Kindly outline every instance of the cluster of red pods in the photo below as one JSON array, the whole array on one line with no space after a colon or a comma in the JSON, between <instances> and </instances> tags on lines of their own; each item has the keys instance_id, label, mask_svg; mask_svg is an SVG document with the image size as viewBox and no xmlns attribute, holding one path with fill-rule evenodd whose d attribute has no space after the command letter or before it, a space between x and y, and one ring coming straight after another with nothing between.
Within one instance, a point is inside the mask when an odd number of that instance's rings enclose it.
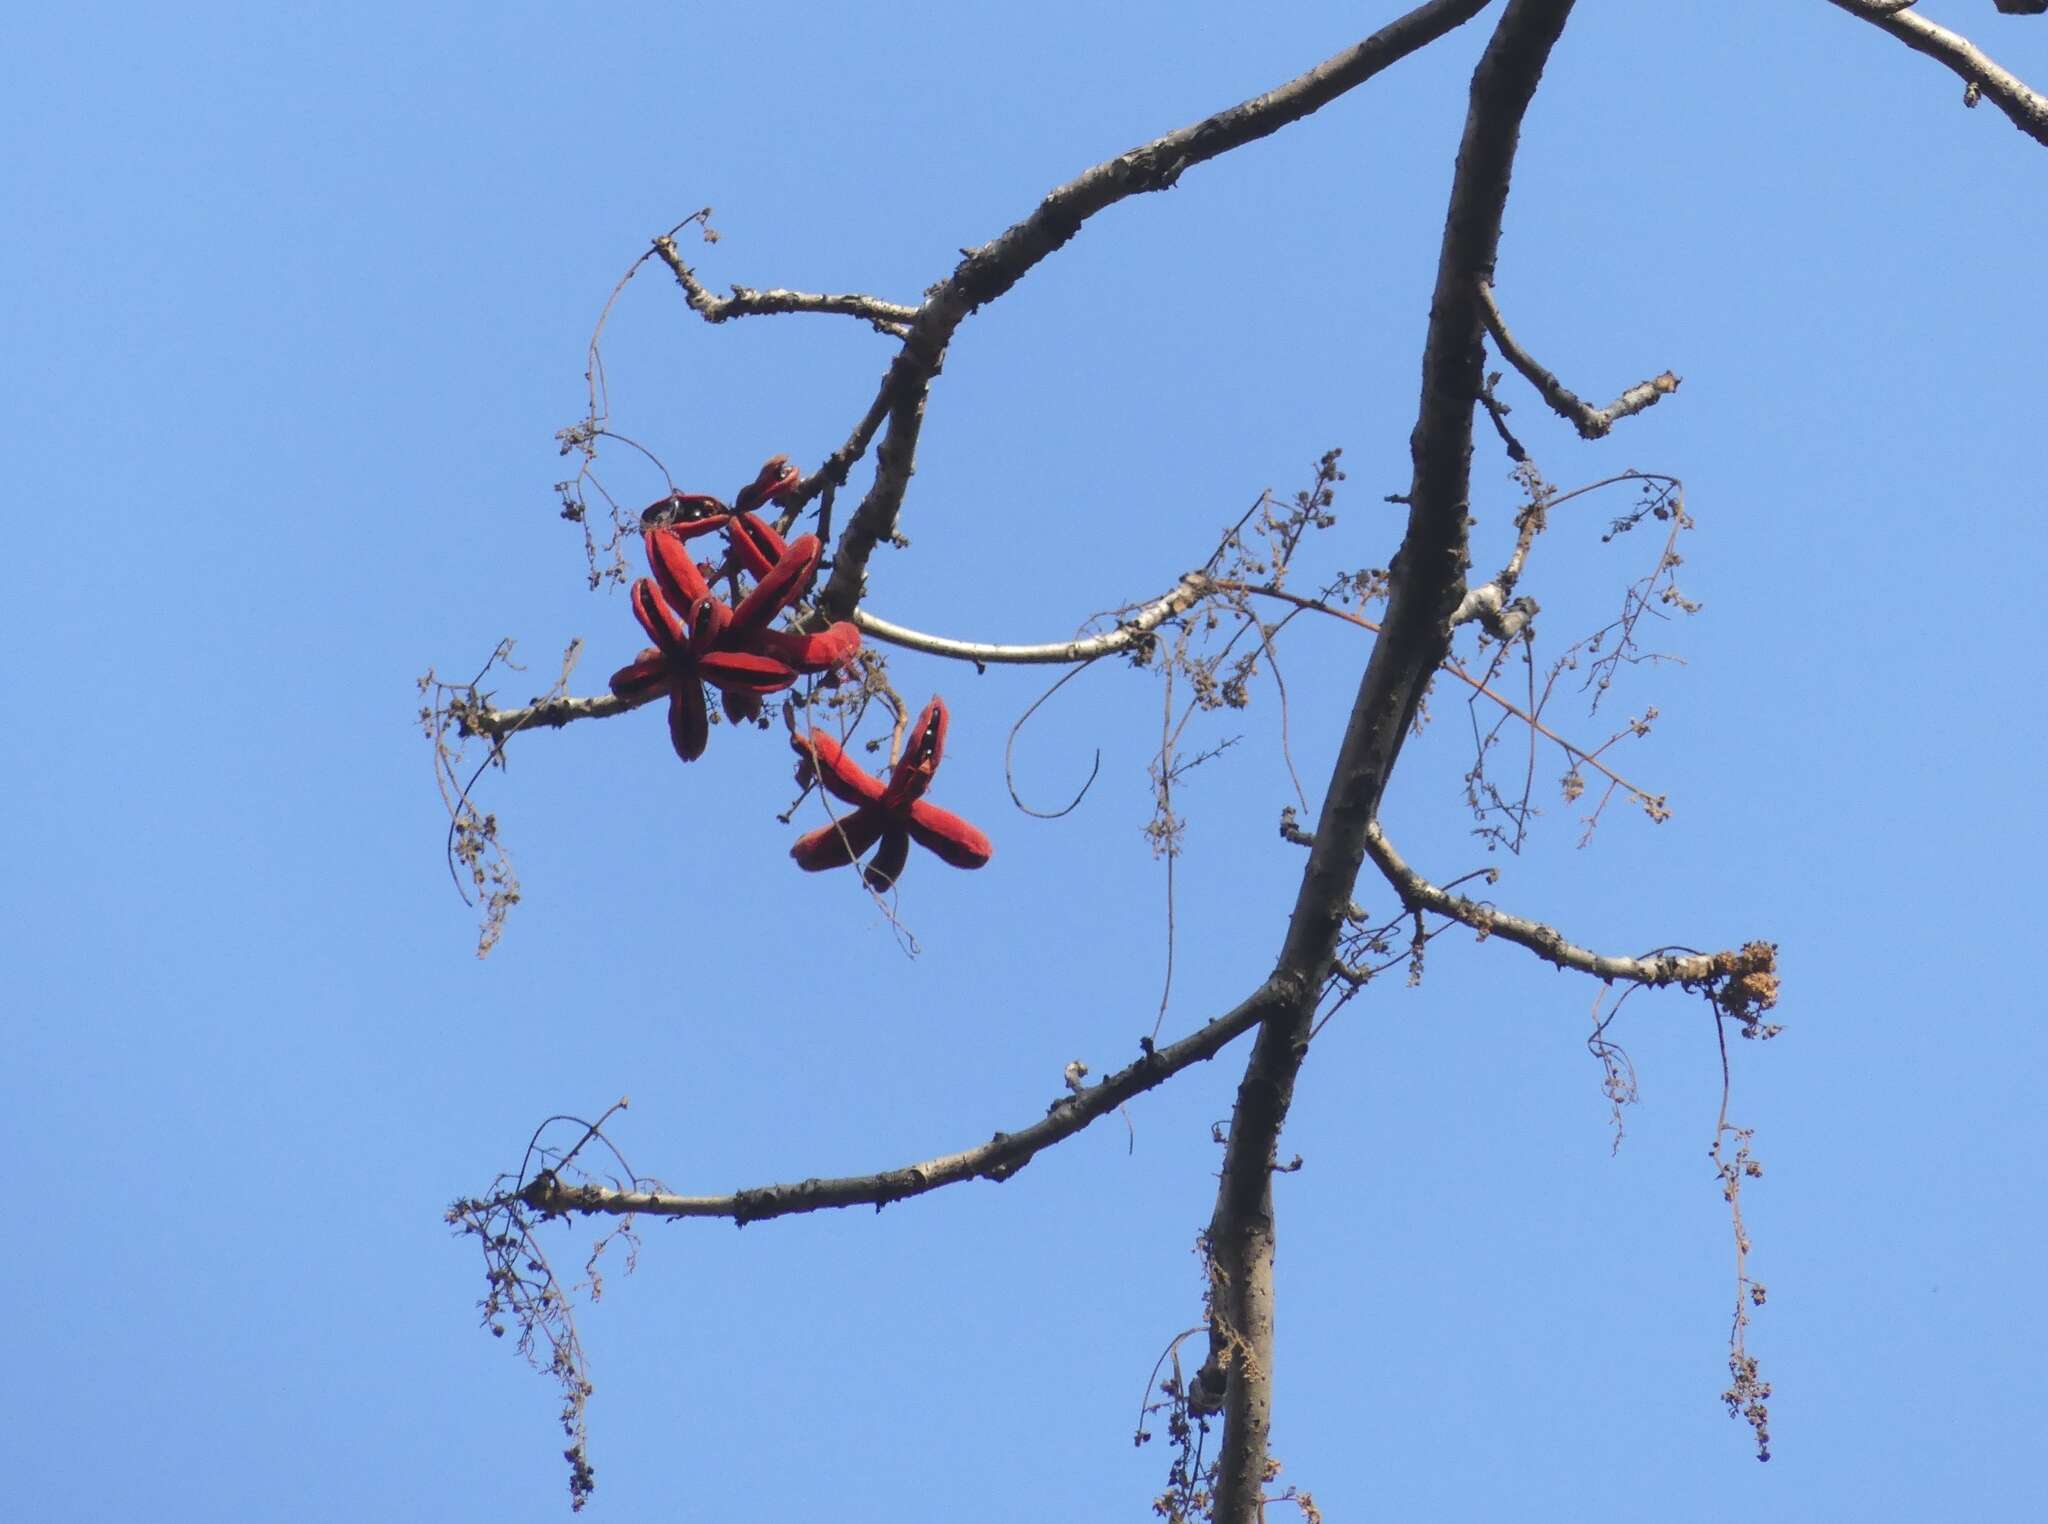
<instances>
[{"instance_id":1,"label":"cluster of red pods","mask_svg":"<svg viewBox=\"0 0 2048 1524\"><path fill-rule=\"evenodd\" d=\"M735 723L760 717L766 695L792 687L800 674L834 674L858 653L861 635L845 620L808 634L776 626L776 619L806 596L817 573L823 547L813 534L787 542L753 510L791 497L802 481L785 456L771 459L729 507L709 495L674 493L647 509L643 541L651 577L636 580L629 595L633 613L653 643L609 680L614 695L639 702L667 694L671 743L683 762L696 760L708 746L710 719L704 684L718 688L724 713ZM934 696L910 729L900 758L884 783L855 764L832 737L819 730L791 736L802 786L817 785L852 809L797 841L791 856L810 872L853 863L872 846L880 846L862 872L871 888L884 891L900 877L913 839L956 868L979 868L993 855L989 839L970 823L924 800L942 756L948 718L944 701ZM753 579L751 589L730 606L718 598L686 542L716 530L726 537L729 565Z\"/></svg>"}]
</instances>

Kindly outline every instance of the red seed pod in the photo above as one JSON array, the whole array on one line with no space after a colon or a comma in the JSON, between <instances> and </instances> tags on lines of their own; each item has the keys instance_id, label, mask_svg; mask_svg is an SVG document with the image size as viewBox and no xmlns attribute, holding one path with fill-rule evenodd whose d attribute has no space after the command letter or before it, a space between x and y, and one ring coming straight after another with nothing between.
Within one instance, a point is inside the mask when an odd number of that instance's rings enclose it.
<instances>
[{"instance_id":1,"label":"red seed pod","mask_svg":"<svg viewBox=\"0 0 2048 1524\"><path fill-rule=\"evenodd\" d=\"M949 718L944 702L935 695L910 728L905 747L885 784L854 764L837 742L820 730L790 737L800 761L797 779L807 787L813 782L856 808L833 826L804 835L792 849L792 855L807 871L842 865L855 861L870 843L881 844L862 872L867 885L877 893L892 888L901 877L912 840L957 868L976 869L990 861L994 850L987 836L966 820L923 800L942 759Z\"/></svg>"},{"instance_id":2,"label":"red seed pod","mask_svg":"<svg viewBox=\"0 0 2048 1524\"><path fill-rule=\"evenodd\" d=\"M910 810L907 823L908 832L917 842L953 866L965 869L980 868L992 858L992 844L984 833L960 817L920 799L914 802Z\"/></svg>"},{"instance_id":3,"label":"red seed pod","mask_svg":"<svg viewBox=\"0 0 2048 1524\"><path fill-rule=\"evenodd\" d=\"M887 892L899 879L907 862L911 838L907 830L897 829L884 832L877 851L863 870L863 877L869 888L878 894Z\"/></svg>"},{"instance_id":4,"label":"red seed pod","mask_svg":"<svg viewBox=\"0 0 2048 1524\"><path fill-rule=\"evenodd\" d=\"M815 536L807 534L789 543L782 557L756 584L734 611L733 622L737 629L757 631L767 628L772 618L804 595L814 577L823 548Z\"/></svg>"},{"instance_id":5,"label":"red seed pod","mask_svg":"<svg viewBox=\"0 0 2048 1524\"><path fill-rule=\"evenodd\" d=\"M836 797L849 804L860 805L880 800L885 786L851 760L832 737L821 730L813 729L808 736L791 735L792 746L804 764L812 769L814 780Z\"/></svg>"},{"instance_id":6,"label":"red seed pod","mask_svg":"<svg viewBox=\"0 0 2048 1524\"><path fill-rule=\"evenodd\" d=\"M629 602L636 619L655 645L665 653L674 654L681 652L688 644L689 632L675 611L663 597L652 580L643 578L634 582L629 595Z\"/></svg>"},{"instance_id":7,"label":"red seed pod","mask_svg":"<svg viewBox=\"0 0 2048 1524\"><path fill-rule=\"evenodd\" d=\"M776 629L762 630L752 643L755 648L779 657L801 672L812 673L828 672L847 663L860 650L860 633L850 622L840 621L819 632L802 633Z\"/></svg>"},{"instance_id":8,"label":"red seed pod","mask_svg":"<svg viewBox=\"0 0 2048 1524\"><path fill-rule=\"evenodd\" d=\"M646 532L642 539L649 567L666 598L676 609L690 609L698 600L711 595L711 590L684 542L685 537L672 528Z\"/></svg>"},{"instance_id":9,"label":"red seed pod","mask_svg":"<svg viewBox=\"0 0 2048 1524\"><path fill-rule=\"evenodd\" d=\"M741 513L749 512L770 500L781 504L801 486L801 473L790 461L788 456L778 454L764 463L753 482L739 491L734 506Z\"/></svg>"},{"instance_id":10,"label":"red seed pod","mask_svg":"<svg viewBox=\"0 0 2048 1524\"><path fill-rule=\"evenodd\" d=\"M818 871L850 864L878 840L884 828L884 819L874 808L860 808L802 837L791 847L791 856L804 871Z\"/></svg>"},{"instance_id":11,"label":"red seed pod","mask_svg":"<svg viewBox=\"0 0 2048 1524\"><path fill-rule=\"evenodd\" d=\"M766 576L787 551L787 543L775 529L750 512L729 516L723 523L735 559L756 580Z\"/></svg>"},{"instance_id":12,"label":"red seed pod","mask_svg":"<svg viewBox=\"0 0 2048 1524\"><path fill-rule=\"evenodd\" d=\"M671 668L668 658L658 649L648 648L642 650L633 662L614 673L609 682L610 691L621 699L640 700L650 698L667 689L671 679Z\"/></svg>"},{"instance_id":13,"label":"red seed pod","mask_svg":"<svg viewBox=\"0 0 2048 1524\"><path fill-rule=\"evenodd\" d=\"M702 679L722 688L762 694L783 690L793 685L798 674L792 668L774 658L747 651L716 650L699 657L695 666Z\"/></svg>"},{"instance_id":14,"label":"red seed pod","mask_svg":"<svg viewBox=\"0 0 2048 1524\"><path fill-rule=\"evenodd\" d=\"M714 497L706 494L693 494L675 491L649 505L641 515L642 528L651 528L670 523L680 523L726 512L726 505Z\"/></svg>"},{"instance_id":15,"label":"red seed pod","mask_svg":"<svg viewBox=\"0 0 2048 1524\"><path fill-rule=\"evenodd\" d=\"M702 756L708 744L709 718L703 686L693 674L680 680L671 695L669 711L669 726L672 745L680 761L691 762Z\"/></svg>"}]
</instances>

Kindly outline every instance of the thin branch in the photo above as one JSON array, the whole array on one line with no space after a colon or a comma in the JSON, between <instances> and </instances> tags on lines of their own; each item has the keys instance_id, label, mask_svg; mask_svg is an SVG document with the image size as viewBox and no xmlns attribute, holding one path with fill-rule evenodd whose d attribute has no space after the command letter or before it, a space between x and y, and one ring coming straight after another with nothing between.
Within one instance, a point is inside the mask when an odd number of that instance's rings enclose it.
<instances>
[{"instance_id":1,"label":"thin branch","mask_svg":"<svg viewBox=\"0 0 2048 1524\"><path fill-rule=\"evenodd\" d=\"M1200 1383L1210 1392L1222 1385L1225 1424L1213 1515L1220 1524L1251 1524L1260 1517L1267 1462L1272 1389L1274 1208L1272 1186L1279 1137L1307 1049L1315 1007L1384 790L1432 677L1448 653L1453 615L1465 592L1474 411L1483 383L1483 318L1476 299L1477 277L1489 278L1494 268L1520 127L1552 47L1572 10L1572 0L1510 0L1472 78L1468 113L1456 163L1422 358L1421 400L1410 446L1413 465L1406 532L1391 566L1384 631L1373 646L1332 775L1277 967L1312 969L1305 997L1263 1024L1237 1093L1214 1212L1206 1239L1211 1262L1211 1339Z\"/></svg>"},{"instance_id":2,"label":"thin branch","mask_svg":"<svg viewBox=\"0 0 2048 1524\"><path fill-rule=\"evenodd\" d=\"M817 471L807 476L788 504L778 524L779 531L786 531L813 497L831 492L844 485L853 465L863 456L897 401L898 389L918 382L916 376L903 367L901 353L893 360L869 409L845 441L821 465Z\"/></svg>"},{"instance_id":3,"label":"thin branch","mask_svg":"<svg viewBox=\"0 0 2048 1524\"><path fill-rule=\"evenodd\" d=\"M653 250L670 269L683 290L687 304L709 323L721 323L737 317L792 313L818 313L851 316L868 322L880 332L899 339L904 337L919 309L862 294L816 294L777 288L762 290L735 285L729 297L716 297L701 283L683 259L673 237L664 234L654 240Z\"/></svg>"},{"instance_id":4,"label":"thin branch","mask_svg":"<svg viewBox=\"0 0 2048 1524\"><path fill-rule=\"evenodd\" d=\"M1087 661L1138 646L1150 632L1169 619L1189 609L1212 589L1210 580L1201 573L1187 573L1173 591L1141 607L1110 630L1061 642L1015 645L960 640L916 631L856 608L849 618L863 633L881 641L931 655L981 664L1066 664Z\"/></svg>"},{"instance_id":5,"label":"thin branch","mask_svg":"<svg viewBox=\"0 0 2048 1524\"><path fill-rule=\"evenodd\" d=\"M454 712L458 724L466 732L498 738L523 729L537 727L557 728L577 720L610 717L640 707L659 695L626 699L607 694L588 698L563 696L520 708L506 709L464 707Z\"/></svg>"},{"instance_id":6,"label":"thin branch","mask_svg":"<svg viewBox=\"0 0 2048 1524\"><path fill-rule=\"evenodd\" d=\"M1605 436L1619 419L1640 413L1677 390L1682 380L1669 370L1627 389L1608 407L1595 410L1564 385L1555 374L1540 364L1513 338L1495 300L1490 281L1482 278L1477 283L1478 300L1489 332L1502 356L1539 392L1554 411L1574 425L1581 437L1591 441Z\"/></svg>"},{"instance_id":7,"label":"thin branch","mask_svg":"<svg viewBox=\"0 0 2048 1524\"><path fill-rule=\"evenodd\" d=\"M1479 399L1485 407L1508 456L1517 466L1527 465L1532 460L1526 449L1507 424L1506 417L1512 410L1508 405L1500 402L1492 389L1500 378L1500 373L1494 371L1482 384Z\"/></svg>"},{"instance_id":8,"label":"thin branch","mask_svg":"<svg viewBox=\"0 0 2048 1524\"><path fill-rule=\"evenodd\" d=\"M1580 746L1544 724L1535 710L1525 710L1476 677L1459 661L1446 655L1441 660L1441 669L1528 726L1536 734L1554 743L1575 762L1590 765L1642 805L1656 819L1666 818L1666 796L1651 795L1603 763L1598 756L1612 740L1591 751ZM1385 627L1351 611L1279 588L1214 578L1217 590L1246 592L1286 602L1307 611L1322 613L1383 636ZM1472 594L1466 594L1451 617L1456 620L1462 617ZM1535 609L1534 600L1517 599L1511 609Z\"/></svg>"},{"instance_id":9,"label":"thin branch","mask_svg":"<svg viewBox=\"0 0 2048 1524\"><path fill-rule=\"evenodd\" d=\"M1975 104L1976 95L1988 96L2019 130L2044 145L2048 145L2048 100L1988 57L1969 40L1915 13L1872 0L1829 0L1833 5L1895 36L1908 47L1938 61L1967 83L1966 102Z\"/></svg>"},{"instance_id":10,"label":"thin branch","mask_svg":"<svg viewBox=\"0 0 2048 1524\"><path fill-rule=\"evenodd\" d=\"M972 1179L1007 1180L1036 1156L1193 1064L1208 1059L1270 1015L1299 1001L1300 985L1277 974L1236 1007L1167 1047L1155 1049L1119 1072L1055 1101L1043 1119L970 1149L871 1174L747 1188L728 1195L692 1196L567 1183L545 1171L517 1196L543 1213L563 1213L728 1218L740 1224L825 1209L864 1205L879 1207Z\"/></svg>"},{"instance_id":11,"label":"thin branch","mask_svg":"<svg viewBox=\"0 0 2048 1524\"><path fill-rule=\"evenodd\" d=\"M912 472L924 396L958 327L974 310L1002 296L1036 265L1068 242L1088 218L1131 195L1169 189L1186 170L1300 120L1461 24L1485 7L1486 0L1429 0L1364 40L1285 84L1104 162L1049 193L1031 214L988 244L966 251L952 274L929 293L883 383L882 394L892 398L875 479L835 547L833 575L818 600L828 618L846 618L862 599L867 561L876 544L895 535L899 509Z\"/></svg>"},{"instance_id":12,"label":"thin branch","mask_svg":"<svg viewBox=\"0 0 2048 1524\"><path fill-rule=\"evenodd\" d=\"M1578 971L1608 981L1620 980L1651 987L1675 984L1690 987L1729 975L1744 955L1733 951L1710 954L1662 954L1640 957L1603 955L1570 942L1555 928L1507 913L1436 886L1408 866L1375 822L1366 833L1367 854L1410 910L1426 910L1472 927L1484 937L1495 936L1526 948L1561 969Z\"/></svg>"}]
</instances>

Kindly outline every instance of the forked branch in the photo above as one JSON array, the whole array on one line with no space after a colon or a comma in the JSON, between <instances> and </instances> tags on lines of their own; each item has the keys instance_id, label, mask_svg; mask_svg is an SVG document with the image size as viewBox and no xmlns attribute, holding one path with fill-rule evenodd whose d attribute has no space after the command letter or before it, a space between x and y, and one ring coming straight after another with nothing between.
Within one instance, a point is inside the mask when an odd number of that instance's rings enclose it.
<instances>
[{"instance_id":1,"label":"forked branch","mask_svg":"<svg viewBox=\"0 0 2048 1524\"><path fill-rule=\"evenodd\" d=\"M1669 370L1629 388L1605 408L1596 409L1587 404L1519 344L1508 329L1494 297L1490 281L1482 278L1477 284L1478 299L1489 333L1502 356L1537 390L1552 409L1572 424L1583 438L1590 440L1604 437L1618 420L1641 412L1677 390L1682 380Z\"/></svg>"}]
</instances>

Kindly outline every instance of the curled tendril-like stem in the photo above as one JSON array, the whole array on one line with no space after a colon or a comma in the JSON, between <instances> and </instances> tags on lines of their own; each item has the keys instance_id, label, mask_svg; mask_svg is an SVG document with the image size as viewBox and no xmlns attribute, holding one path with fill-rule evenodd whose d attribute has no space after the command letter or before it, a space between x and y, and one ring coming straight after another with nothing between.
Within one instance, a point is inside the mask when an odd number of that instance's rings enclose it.
<instances>
[{"instance_id":1,"label":"curled tendril-like stem","mask_svg":"<svg viewBox=\"0 0 2048 1524\"><path fill-rule=\"evenodd\" d=\"M619 1112L629 1108L629 1098L621 1097L594 1122L566 1114L558 1114L548 1117L538 1124L530 1138L518 1175L514 1195L527 1184L527 1172L540 1148L540 1140L547 1128L557 1122L567 1122L583 1126L585 1130L583 1137L553 1164L543 1167L558 1175L572 1164L579 1153L594 1139L603 1142L619 1165L625 1180L631 1181L639 1179L613 1141L603 1130L607 1122Z\"/></svg>"},{"instance_id":2,"label":"curled tendril-like stem","mask_svg":"<svg viewBox=\"0 0 2048 1524\"><path fill-rule=\"evenodd\" d=\"M1043 811L1026 804L1018 793L1015 781L1013 760L1015 743L1019 733L1035 712L1068 682L1088 669L1100 657L1093 657L1066 672L1032 703L1013 725L1006 740L1004 766L1006 786L1015 805L1020 811L1039 819L1058 819L1070 813L1079 806L1100 772L1101 750L1096 748L1090 773L1072 800L1065 806L1057 810Z\"/></svg>"}]
</instances>

